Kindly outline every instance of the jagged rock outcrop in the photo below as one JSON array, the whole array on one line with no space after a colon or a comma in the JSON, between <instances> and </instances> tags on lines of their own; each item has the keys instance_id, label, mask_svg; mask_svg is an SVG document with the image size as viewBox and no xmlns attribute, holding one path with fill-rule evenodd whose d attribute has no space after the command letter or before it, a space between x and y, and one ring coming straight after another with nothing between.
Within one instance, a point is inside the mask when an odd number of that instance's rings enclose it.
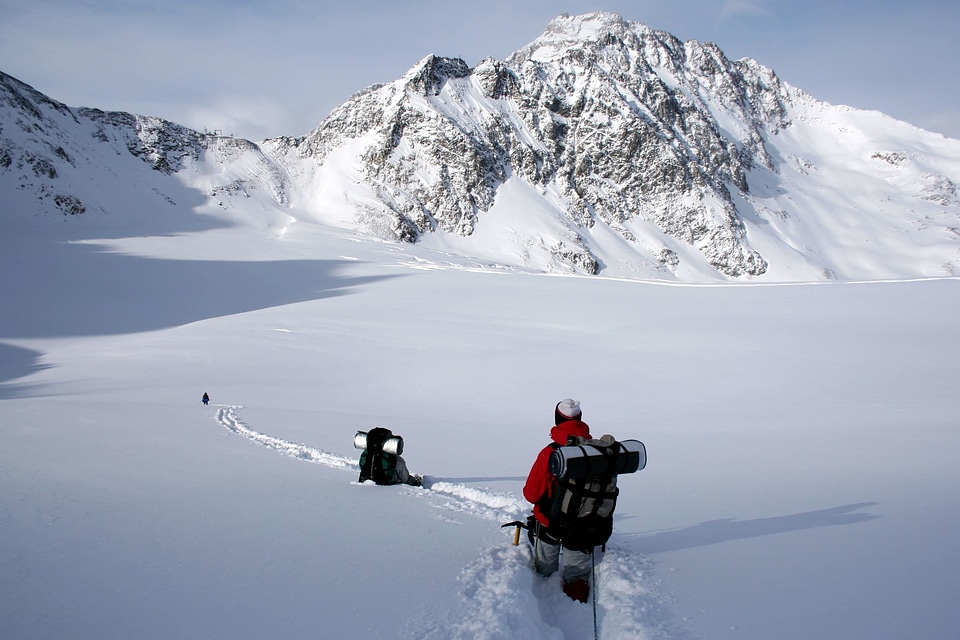
<instances>
[{"instance_id":1,"label":"jagged rock outcrop","mask_svg":"<svg viewBox=\"0 0 960 640\"><path fill-rule=\"evenodd\" d=\"M499 264L563 273L606 273L638 278L707 280L761 277L779 280L917 276L959 273L960 183L956 143L878 114L825 104L780 81L774 72L751 60L730 61L715 44L686 41L606 12L554 19L541 37L503 60L484 59L472 68L461 59L427 55L398 80L360 90L307 135L252 142L193 130L159 118L66 106L0 73L0 188L25 211L88 221L90 212L166 216L173 205L189 215L235 210L239 217L279 228L294 219L338 226Z\"/></svg>"},{"instance_id":2,"label":"jagged rock outcrop","mask_svg":"<svg viewBox=\"0 0 960 640\"><path fill-rule=\"evenodd\" d=\"M208 158L226 165L240 153L252 153L257 159L253 164L258 168L246 180L268 190L279 204L286 204L287 176L250 141L198 132L161 118L87 108L72 108L50 98L11 76L0 73L0 161L0 170L14 175L18 190L35 192L41 202L51 205L51 209L72 216L87 213L89 194L82 198L70 190L76 187L65 176L100 171L106 173L112 171L104 159L124 153L142 166L171 177L188 164L197 164Z\"/></svg>"},{"instance_id":3,"label":"jagged rock outcrop","mask_svg":"<svg viewBox=\"0 0 960 640\"><path fill-rule=\"evenodd\" d=\"M471 69L461 60L428 55L399 81L367 89L340 107L309 136L289 142L288 149L322 164L330 150L350 139L363 141L362 162L364 179L375 191L396 239L414 241L424 233L439 232L470 235L508 177L517 177L542 190L556 190L574 235L574 249L566 245L562 258L590 272L599 269L599 261L577 237L597 223L607 225L630 243L636 240L623 223L637 218L654 223L663 233L697 247L710 264L726 275L763 274L767 264L749 244L729 191L749 192L745 173L754 163L771 164L763 136L787 125L787 95L772 72L753 62L730 62L715 45L686 42L605 12L586 16L556 18L541 38L503 61L487 59ZM723 130L712 111L724 110L738 130ZM669 267L676 254L660 246L656 259Z\"/></svg>"}]
</instances>

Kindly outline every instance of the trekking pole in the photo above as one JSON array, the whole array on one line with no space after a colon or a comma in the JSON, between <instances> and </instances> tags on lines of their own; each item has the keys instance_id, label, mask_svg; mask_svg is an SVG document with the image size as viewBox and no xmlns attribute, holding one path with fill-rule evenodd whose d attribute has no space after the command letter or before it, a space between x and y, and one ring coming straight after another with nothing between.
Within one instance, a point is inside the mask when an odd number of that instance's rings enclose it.
<instances>
[{"instance_id":1,"label":"trekking pole","mask_svg":"<svg viewBox=\"0 0 960 640\"><path fill-rule=\"evenodd\" d=\"M510 526L514 526L516 527L514 535L513 546L519 546L520 533L521 529L526 529L527 527L526 523L519 521L513 521L508 523L501 525L501 529Z\"/></svg>"},{"instance_id":2,"label":"trekking pole","mask_svg":"<svg viewBox=\"0 0 960 640\"><path fill-rule=\"evenodd\" d=\"M596 576L595 549L591 549L591 569L593 585L592 592L593 619L594 625L594 634L595 640L599 640L597 614L597 590L598 588Z\"/></svg>"}]
</instances>

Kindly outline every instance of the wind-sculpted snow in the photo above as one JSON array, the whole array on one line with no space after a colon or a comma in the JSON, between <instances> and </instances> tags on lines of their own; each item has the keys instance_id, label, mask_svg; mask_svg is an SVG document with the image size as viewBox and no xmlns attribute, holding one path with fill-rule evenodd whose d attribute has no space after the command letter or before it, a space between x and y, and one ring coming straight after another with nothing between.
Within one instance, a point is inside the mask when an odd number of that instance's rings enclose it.
<instances>
[{"instance_id":1,"label":"wind-sculpted snow","mask_svg":"<svg viewBox=\"0 0 960 640\"><path fill-rule=\"evenodd\" d=\"M603 562L598 566L596 578L599 609L603 612L601 638L635 638L639 639L674 638L684 635L671 627L667 598L660 592L657 582L651 578L653 564L643 555L614 545L608 549Z\"/></svg>"},{"instance_id":2,"label":"wind-sculpted snow","mask_svg":"<svg viewBox=\"0 0 960 640\"><path fill-rule=\"evenodd\" d=\"M530 570L532 559L529 545L490 549L469 564L459 576L464 617L440 634L426 636L468 640L504 640L518 638L526 640L568 640L594 637L593 601L583 604L572 602L562 591L559 573L545 579ZM606 552L596 551L595 581L598 586L596 604L598 638L610 640L626 638L641 640L678 637L668 631L669 617L664 598L651 583L649 562L641 555L613 545Z\"/></svg>"},{"instance_id":3,"label":"wind-sculpted snow","mask_svg":"<svg viewBox=\"0 0 960 640\"><path fill-rule=\"evenodd\" d=\"M421 490L410 489L420 495L424 495L438 508L467 513L496 523L520 519L528 508L528 503L512 494L497 492L468 486L425 475ZM359 472L358 460L310 446L277 438L258 431L248 426L240 417L241 406L228 406L219 409L216 417L218 422L232 432L256 443L291 457L321 464L328 467L348 471L355 475Z\"/></svg>"},{"instance_id":4,"label":"wind-sculpted snow","mask_svg":"<svg viewBox=\"0 0 960 640\"><path fill-rule=\"evenodd\" d=\"M526 502L510 494L469 487L465 485L424 476L424 488L436 494L434 500L437 505L446 508L459 511L465 511L486 519L501 522L518 519L528 510L529 506Z\"/></svg>"}]
</instances>

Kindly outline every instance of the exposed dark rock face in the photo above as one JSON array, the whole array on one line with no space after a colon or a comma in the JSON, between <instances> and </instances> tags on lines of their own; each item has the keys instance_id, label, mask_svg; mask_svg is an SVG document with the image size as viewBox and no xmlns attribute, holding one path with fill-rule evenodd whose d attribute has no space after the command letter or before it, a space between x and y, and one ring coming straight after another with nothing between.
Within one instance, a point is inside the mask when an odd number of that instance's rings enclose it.
<instances>
[{"instance_id":1,"label":"exposed dark rock face","mask_svg":"<svg viewBox=\"0 0 960 640\"><path fill-rule=\"evenodd\" d=\"M307 137L287 141L287 149L322 164L330 151L348 140L363 140L362 162L365 179L376 191L395 238L412 242L428 231L470 235L508 177L517 177L542 190L553 189L559 196L572 229L587 229L602 222L630 241L635 240L622 223L635 217L653 222L662 232L696 246L714 268L730 276L764 273L766 262L746 241L743 225L729 192L749 192L745 172L754 162L770 166L763 136L789 124L786 93L774 73L753 62L730 62L715 45L683 41L611 14L602 13L554 20L540 39L503 61L486 59L471 70L462 60L428 56L399 81L367 89L346 102ZM561 256L582 270L597 270L598 261L583 245L563 248ZM736 131L724 130L712 112L719 108L738 125ZM676 256L668 251L661 256L666 265Z\"/></svg>"}]
</instances>

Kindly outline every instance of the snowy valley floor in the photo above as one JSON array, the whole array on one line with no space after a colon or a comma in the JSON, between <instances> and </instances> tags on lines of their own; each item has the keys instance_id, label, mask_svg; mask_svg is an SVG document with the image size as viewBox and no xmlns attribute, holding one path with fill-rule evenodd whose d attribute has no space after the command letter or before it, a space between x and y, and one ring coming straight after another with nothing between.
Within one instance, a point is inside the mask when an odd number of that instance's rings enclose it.
<instances>
[{"instance_id":1,"label":"snowy valley floor","mask_svg":"<svg viewBox=\"0 0 960 640\"><path fill-rule=\"evenodd\" d=\"M622 480L615 534L597 569L599 637L704 640L953 638L959 625L960 553L957 549L960 418L958 329L960 280L793 286L682 286L505 272L419 250L294 229L282 239L224 242L228 229L187 236L57 245L55 265L31 257L36 246L4 244L3 273L34 273L32 283L4 277L0 292L0 627L4 639L67 638L592 638L592 608L565 600L555 579L538 579L527 569L528 550L498 525L526 512L519 488L550 427L553 405L566 395L579 398L594 432L641 439L649 449L648 469ZM357 485L353 434L381 424L404 436L408 465L428 478L426 489Z\"/></svg>"}]
</instances>

